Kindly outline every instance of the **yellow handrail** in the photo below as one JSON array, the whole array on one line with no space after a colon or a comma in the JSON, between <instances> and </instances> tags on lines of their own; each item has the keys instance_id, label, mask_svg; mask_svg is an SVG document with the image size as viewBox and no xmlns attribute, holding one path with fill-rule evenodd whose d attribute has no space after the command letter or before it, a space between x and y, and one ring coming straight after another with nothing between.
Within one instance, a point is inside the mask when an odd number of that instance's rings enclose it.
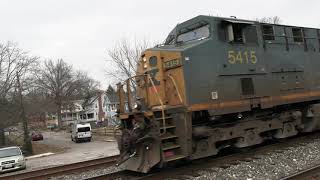
<instances>
[{"instance_id":1,"label":"yellow handrail","mask_svg":"<svg viewBox=\"0 0 320 180\"><path fill-rule=\"evenodd\" d=\"M178 96L181 103L183 103L183 101L177 86L175 81L173 77L169 74L168 75L168 76L171 80L172 81L176 91L177 91Z\"/></svg>"},{"instance_id":2,"label":"yellow handrail","mask_svg":"<svg viewBox=\"0 0 320 180\"><path fill-rule=\"evenodd\" d=\"M150 81L155 92L157 97L158 97L159 102L161 106L162 115L163 129L163 133L161 135L166 133L166 123L165 119L164 106L160 96L151 77L148 73L147 77L148 75L148 78Z\"/></svg>"},{"instance_id":3,"label":"yellow handrail","mask_svg":"<svg viewBox=\"0 0 320 180\"><path fill-rule=\"evenodd\" d=\"M130 79L137 77L143 76L147 76L147 77L150 81L153 89L155 92L161 106L162 117L163 129L163 133L161 135L166 133L166 124L165 117L164 106L163 101L162 101L160 96L158 90L157 90L153 80L149 74L145 74L141 75L138 75L131 77L124 81L124 82L128 83ZM120 82L118 87L122 89L123 89L123 84L122 86ZM182 99L179 93L178 91L178 93L179 97L182 103ZM121 97L121 90L119 89L120 93L119 94ZM173 78L173 82L176 87L175 81L174 83L174 79ZM127 85L127 90L130 89ZM124 104L122 103L120 102L120 104ZM123 98L120 98L120 99L121 100ZM147 88L146 91L148 91ZM128 98L130 98L129 96Z\"/></svg>"}]
</instances>

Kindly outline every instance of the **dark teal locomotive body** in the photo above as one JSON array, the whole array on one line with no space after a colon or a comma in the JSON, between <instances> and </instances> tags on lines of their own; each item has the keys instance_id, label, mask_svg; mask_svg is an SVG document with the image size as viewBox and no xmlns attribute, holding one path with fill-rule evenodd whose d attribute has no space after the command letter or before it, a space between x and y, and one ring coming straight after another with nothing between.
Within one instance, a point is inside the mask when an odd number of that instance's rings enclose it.
<instances>
[{"instance_id":1,"label":"dark teal locomotive body","mask_svg":"<svg viewBox=\"0 0 320 180\"><path fill-rule=\"evenodd\" d=\"M173 32L179 34L190 31L194 33L204 33L194 39L188 37L179 41L177 38L174 47L183 53L184 77L186 84L186 97L191 110L197 110L212 109L211 114L217 115L226 113L247 111L253 108L268 108L286 104L311 101L320 99L320 72L318 69L320 66L320 29L261 23L253 21L205 16L198 16L177 26ZM220 106L222 108L210 108L211 102L230 102L230 105ZM209 33L204 30L196 31L204 27L208 28ZM239 102L237 106L236 101L240 100L244 103Z\"/></svg>"}]
</instances>

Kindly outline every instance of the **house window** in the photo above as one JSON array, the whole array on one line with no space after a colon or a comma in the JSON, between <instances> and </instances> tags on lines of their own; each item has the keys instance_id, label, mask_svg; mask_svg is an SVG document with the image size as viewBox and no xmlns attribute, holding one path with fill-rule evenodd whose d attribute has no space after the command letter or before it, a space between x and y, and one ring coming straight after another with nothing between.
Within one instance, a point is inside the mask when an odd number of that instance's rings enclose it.
<instances>
[{"instance_id":1,"label":"house window","mask_svg":"<svg viewBox=\"0 0 320 180\"><path fill-rule=\"evenodd\" d=\"M242 91L242 95L254 95L254 89L253 82L252 78L241 78L241 85Z\"/></svg>"},{"instance_id":2,"label":"house window","mask_svg":"<svg viewBox=\"0 0 320 180\"><path fill-rule=\"evenodd\" d=\"M87 119L86 116L86 114L81 114L80 117L80 119Z\"/></svg>"},{"instance_id":3,"label":"house window","mask_svg":"<svg viewBox=\"0 0 320 180\"><path fill-rule=\"evenodd\" d=\"M302 29L300 28L292 28L292 30L293 38L294 42L303 42L303 36Z\"/></svg>"},{"instance_id":4,"label":"house window","mask_svg":"<svg viewBox=\"0 0 320 180\"><path fill-rule=\"evenodd\" d=\"M273 26L269 25L263 25L262 27L262 31L264 40L275 40L275 37L274 30Z\"/></svg>"},{"instance_id":5,"label":"house window","mask_svg":"<svg viewBox=\"0 0 320 180\"><path fill-rule=\"evenodd\" d=\"M91 114L87 114L87 118L89 119L93 119L94 117L94 113L89 113Z\"/></svg>"}]
</instances>

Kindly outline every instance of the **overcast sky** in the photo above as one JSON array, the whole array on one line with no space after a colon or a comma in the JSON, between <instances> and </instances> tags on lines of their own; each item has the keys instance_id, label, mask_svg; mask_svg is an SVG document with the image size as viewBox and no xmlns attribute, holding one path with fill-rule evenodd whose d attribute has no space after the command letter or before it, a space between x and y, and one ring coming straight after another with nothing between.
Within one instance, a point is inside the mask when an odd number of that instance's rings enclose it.
<instances>
[{"instance_id":1,"label":"overcast sky","mask_svg":"<svg viewBox=\"0 0 320 180\"><path fill-rule=\"evenodd\" d=\"M149 39L153 41L161 42L176 24L198 15L204 15L235 16L246 19L253 19L257 17L262 17L279 16L285 24L313 27L320 28L320 0L314 0L303 1L299 0L266 0L262 1L254 0L225 0L221 1L209 0L179 0L160 0L156 1L150 0L39 0L0 0L0 42L13 41L18 43L20 47L44 59L49 58L53 59L62 58L76 68L88 71L90 76L100 81L104 88L110 81L104 76L104 71L106 64L105 60L108 59L107 50L112 48L118 41L125 38L138 39Z\"/></svg>"}]
</instances>

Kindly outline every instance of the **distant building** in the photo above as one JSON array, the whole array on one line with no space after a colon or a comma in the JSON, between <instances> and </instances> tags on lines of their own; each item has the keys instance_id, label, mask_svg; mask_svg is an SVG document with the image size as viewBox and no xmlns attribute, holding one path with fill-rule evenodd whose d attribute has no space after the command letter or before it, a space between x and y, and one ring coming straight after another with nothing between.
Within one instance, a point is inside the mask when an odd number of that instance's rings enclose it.
<instances>
[{"instance_id":1,"label":"distant building","mask_svg":"<svg viewBox=\"0 0 320 180\"><path fill-rule=\"evenodd\" d=\"M58 122L56 114L48 113L46 115L46 122L45 120L46 124L46 127L52 127L50 128L55 127L58 125Z\"/></svg>"},{"instance_id":2,"label":"distant building","mask_svg":"<svg viewBox=\"0 0 320 180\"><path fill-rule=\"evenodd\" d=\"M105 92L103 91L99 91L97 95L89 100L88 105L84 107L80 115L80 119L81 121L92 122L101 122L105 120L106 118L106 110L104 107Z\"/></svg>"},{"instance_id":3,"label":"distant building","mask_svg":"<svg viewBox=\"0 0 320 180\"><path fill-rule=\"evenodd\" d=\"M106 110L107 124L109 126L113 126L118 124L116 117L116 114L117 108L119 105L119 99L116 92L115 91L110 85L109 87L105 94L104 104L105 112Z\"/></svg>"},{"instance_id":4,"label":"distant building","mask_svg":"<svg viewBox=\"0 0 320 180\"><path fill-rule=\"evenodd\" d=\"M81 118L82 114L84 111L82 105L84 101L82 100L74 100L76 101L72 101L71 104L67 107L63 107L61 111L61 117L62 123L64 126L68 125L73 124L76 122L74 121L79 121Z\"/></svg>"},{"instance_id":5,"label":"distant building","mask_svg":"<svg viewBox=\"0 0 320 180\"><path fill-rule=\"evenodd\" d=\"M105 94L104 105L104 106L106 113L107 121L107 125L110 126L118 125L119 123L119 122L116 117L116 112L119 105L120 104L118 95L114 89L110 86L109 86ZM125 109L128 109L128 105L126 100L125 103Z\"/></svg>"},{"instance_id":6,"label":"distant building","mask_svg":"<svg viewBox=\"0 0 320 180\"><path fill-rule=\"evenodd\" d=\"M61 115L62 125L64 126L68 126L72 124L74 124L78 122L95 123L101 122L105 120L106 118L106 111L105 107L103 107L105 96L105 92L101 91L99 91L96 96L93 97L86 102L84 101L86 100L76 100L71 102L67 107L63 107L61 111ZM57 117L56 113L52 114L52 113L47 115L47 124L52 125L58 125Z\"/></svg>"}]
</instances>

